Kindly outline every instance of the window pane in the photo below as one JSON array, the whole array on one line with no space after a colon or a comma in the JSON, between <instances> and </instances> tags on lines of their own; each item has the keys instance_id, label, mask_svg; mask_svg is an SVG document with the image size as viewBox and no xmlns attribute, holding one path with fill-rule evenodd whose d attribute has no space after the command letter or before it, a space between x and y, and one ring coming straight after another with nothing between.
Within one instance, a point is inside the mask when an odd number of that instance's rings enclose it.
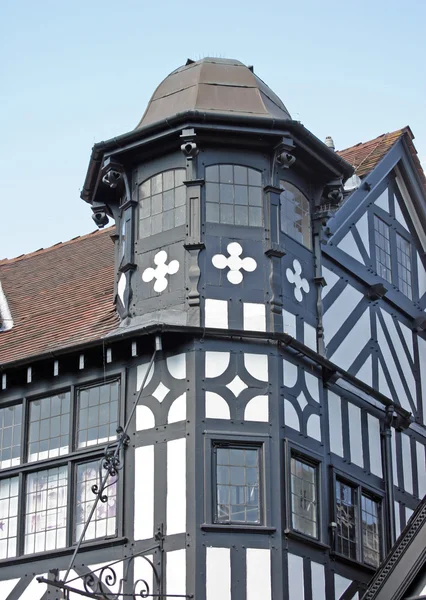
<instances>
[{"instance_id":1,"label":"window pane","mask_svg":"<svg viewBox=\"0 0 426 600\"><path fill-rule=\"evenodd\" d=\"M0 468L6 468L20 464L21 440L21 430L22 408L21 404L11 406L0 409Z\"/></svg>"},{"instance_id":2,"label":"window pane","mask_svg":"<svg viewBox=\"0 0 426 600\"><path fill-rule=\"evenodd\" d=\"M0 559L16 556L17 534L18 506L18 492L19 486L18 481L18 477L7 479L0 480Z\"/></svg>"},{"instance_id":3,"label":"window pane","mask_svg":"<svg viewBox=\"0 0 426 600\"><path fill-rule=\"evenodd\" d=\"M28 458L30 462L59 456L69 452L69 429L70 407L70 393L66 392L50 397L34 400L29 403L29 425Z\"/></svg>"},{"instance_id":4,"label":"window pane","mask_svg":"<svg viewBox=\"0 0 426 600\"><path fill-rule=\"evenodd\" d=\"M374 218L374 234L376 258L376 268L378 275L390 282L392 281L391 270L391 260L390 243L389 226L381 219L375 215Z\"/></svg>"},{"instance_id":5,"label":"window pane","mask_svg":"<svg viewBox=\"0 0 426 600\"><path fill-rule=\"evenodd\" d=\"M280 181L280 186L283 190L280 196L281 208L281 230L307 247L311 249L311 232L310 207L308 199L304 196L300 190L288 182L284 181Z\"/></svg>"},{"instance_id":6,"label":"window pane","mask_svg":"<svg viewBox=\"0 0 426 600\"><path fill-rule=\"evenodd\" d=\"M363 556L364 562L375 567L378 567L380 562L380 534L379 530L380 524L379 514L380 510L380 506L378 502L366 496L362 495L362 529L363 551Z\"/></svg>"},{"instance_id":7,"label":"window pane","mask_svg":"<svg viewBox=\"0 0 426 600\"><path fill-rule=\"evenodd\" d=\"M180 209L178 215L174 214L165 214L180 207L184 207L186 203L186 189L183 183L185 179L185 169L177 169L167 171L156 175L144 182L139 187L139 237L140 239L169 230L185 222L185 211Z\"/></svg>"},{"instance_id":8,"label":"window pane","mask_svg":"<svg viewBox=\"0 0 426 600\"><path fill-rule=\"evenodd\" d=\"M410 243L398 234L396 234L397 248L398 281L398 286L401 292L405 294L408 298L412 299L412 285L411 262L411 248Z\"/></svg>"},{"instance_id":9,"label":"window pane","mask_svg":"<svg viewBox=\"0 0 426 600\"><path fill-rule=\"evenodd\" d=\"M314 537L318 537L317 528L317 478L316 467L310 465L299 459L291 457L291 500L292 522L293 528L307 535Z\"/></svg>"},{"instance_id":10,"label":"window pane","mask_svg":"<svg viewBox=\"0 0 426 600\"><path fill-rule=\"evenodd\" d=\"M259 478L258 455L260 450L235 447L216 448L216 522L223 522L260 523Z\"/></svg>"},{"instance_id":11,"label":"window pane","mask_svg":"<svg viewBox=\"0 0 426 600\"><path fill-rule=\"evenodd\" d=\"M29 474L27 478L26 495L25 546L25 554L64 547L66 543L67 505L67 466L62 466L39 472Z\"/></svg>"},{"instance_id":12,"label":"window pane","mask_svg":"<svg viewBox=\"0 0 426 600\"><path fill-rule=\"evenodd\" d=\"M119 381L116 381L78 390L77 394L78 402L78 428L77 432L78 442L78 448L81 448L107 442L116 439L115 430L118 424L118 407L119 385Z\"/></svg>"},{"instance_id":13,"label":"window pane","mask_svg":"<svg viewBox=\"0 0 426 600\"><path fill-rule=\"evenodd\" d=\"M356 489L344 483L336 480L336 509L337 529L336 550L343 555L356 560L357 558L357 537L356 530L357 526L356 517Z\"/></svg>"},{"instance_id":14,"label":"window pane","mask_svg":"<svg viewBox=\"0 0 426 600\"><path fill-rule=\"evenodd\" d=\"M76 498L75 511L75 541L79 539L85 524L95 501L95 496L92 490L92 485L99 485L99 461L92 461L92 462L81 464L77 466ZM107 482L108 487L104 490L107 497L107 502L98 502L97 506L85 535L84 540L97 538L111 536L116 534L116 486L117 478L110 477ZM106 472L103 468L102 477Z\"/></svg>"}]
</instances>

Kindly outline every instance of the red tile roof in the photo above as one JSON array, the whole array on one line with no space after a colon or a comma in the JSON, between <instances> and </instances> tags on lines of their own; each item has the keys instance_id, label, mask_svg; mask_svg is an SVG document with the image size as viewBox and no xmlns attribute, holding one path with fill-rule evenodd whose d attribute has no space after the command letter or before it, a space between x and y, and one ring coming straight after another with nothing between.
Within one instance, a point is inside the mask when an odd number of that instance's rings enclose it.
<instances>
[{"instance_id":1,"label":"red tile roof","mask_svg":"<svg viewBox=\"0 0 426 600\"><path fill-rule=\"evenodd\" d=\"M414 136L409 126L390 133L383 134L372 140L363 143L359 143L354 146L348 148L337 152L340 156L352 165L355 169L355 173L360 177L368 175L384 157L394 145L397 142L404 136L406 141L420 179L426 192L426 178L419 159L413 142Z\"/></svg>"},{"instance_id":2,"label":"red tile roof","mask_svg":"<svg viewBox=\"0 0 426 600\"><path fill-rule=\"evenodd\" d=\"M14 322L13 329L0 333L0 365L26 359L39 354L57 351L71 346L96 340L116 327L118 322L113 301L114 259L114 245L110 237L114 229L108 228L26 255L0 261L0 279Z\"/></svg>"}]
</instances>

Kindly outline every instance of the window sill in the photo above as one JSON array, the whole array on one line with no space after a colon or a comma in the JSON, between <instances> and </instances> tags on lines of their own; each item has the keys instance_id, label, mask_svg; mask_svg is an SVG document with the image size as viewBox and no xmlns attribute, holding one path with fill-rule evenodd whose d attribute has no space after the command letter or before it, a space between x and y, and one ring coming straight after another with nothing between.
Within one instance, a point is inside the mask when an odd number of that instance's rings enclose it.
<instances>
[{"instance_id":1,"label":"window sill","mask_svg":"<svg viewBox=\"0 0 426 600\"><path fill-rule=\"evenodd\" d=\"M231 532L251 533L268 534L272 534L276 532L276 527L271 527L259 525L254 525L234 524L230 523L218 524L220 523L208 524L204 523L199 527L204 531L209 531L216 532L220 531Z\"/></svg>"},{"instance_id":2,"label":"window sill","mask_svg":"<svg viewBox=\"0 0 426 600\"><path fill-rule=\"evenodd\" d=\"M365 572L373 574L376 572L379 567L374 567L367 564L350 558L335 552L330 552L330 557L342 563L355 567L359 569L361 568L365 570Z\"/></svg>"},{"instance_id":3,"label":"window sill","mask_svg":"<svg viewBox=\"0 0 426 600\"><path fill-rule=\"evenodd\" d=\"M322 542L318 539L309 536L297 531L289 529L285 529L284 533L287 538L298 540L324 550L329 550L330 546Z\"/></svg>"},{"instance_id":4,"label":"window sill","mask_svg":"<svg viewBox=\"0 0 426 600\"><path fill-rule=\"evenodd\" d=\"M29 554L9 558L0 560L0 567L25 563L32 562L39 560L54 558L68 555L71 556L75 549L75 546L70 547ZM115 537L107 539L89 541L82 544L79 550L79 554L91 551L92 550L97 550L126 544L129 540L125 537Z\"/></svg>"}]
</instances>

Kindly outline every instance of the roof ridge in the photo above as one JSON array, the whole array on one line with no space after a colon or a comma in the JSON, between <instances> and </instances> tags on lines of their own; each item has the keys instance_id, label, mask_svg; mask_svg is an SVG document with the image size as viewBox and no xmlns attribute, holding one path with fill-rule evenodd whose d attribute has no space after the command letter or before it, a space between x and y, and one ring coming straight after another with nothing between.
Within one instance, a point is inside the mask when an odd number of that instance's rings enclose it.
<instances>
[{"instance_id":1,"label":"roof ridge","mask_svg":"<svg viewBox=\"0 0 426 600\"><path fill-rule=\"evenodd\" d=\"M395 130L391 132L383 133L370 140L366 140L365 142L358 142L358 143L343 149L339 149L336 153L346 153L352 150L352 149L359 148L359 146L364 146L368 144L372 143L380 139L379 143L389 136L392 136L398 133L402 136L405 132L411 132L409 126L405 126L405 127Z\"/></svg>"},{"instance_id":2,"label":"roof ridge","mask_svg":"<svg viewBox=\"0 0 426 600\"><path fill-rule=\"evenodd\" d=\"M95 235L101 235L108 231L110 231L116 226L114 225L110 226L101 230L97 229L93 231L83 235L72 238L63 242L61 241L54 244L45 248L41 248L32 252L25 254L20 255L16 257L0 259L0 266L18 262L22 260L34 257L51 251L60 247L64 247L77 242L77 241L81 241Z\"/></svg>"}]
</instances>

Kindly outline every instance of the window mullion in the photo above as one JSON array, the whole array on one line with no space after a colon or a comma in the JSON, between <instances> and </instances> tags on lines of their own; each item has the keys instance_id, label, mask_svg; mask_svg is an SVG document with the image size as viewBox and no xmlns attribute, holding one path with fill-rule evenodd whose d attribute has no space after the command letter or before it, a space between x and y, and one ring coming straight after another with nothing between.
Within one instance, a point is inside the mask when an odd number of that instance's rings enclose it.
<instances>
[{"instance_id":1,"label":"window mullion","mask_svg":"<svg viewBox=\"0 0 426 600\"><path fill-rule=\"evenodd\" d=\"M356 496L356 506L357 524L356 528L357 540L357 558L359 562L363 562L364 557L363 556L363 542L362 519L362 489L359 485L356 489L357 498Z\"/></svg>"},{"instance_id":2,"label":"window mullion","mask_svg":"<svg viewBox=\"0 0 426 600\"><path fill-rule=\"evenodd\" d=\"M21 456L20 463L21 465L27 462L28 450L28 445L29 423L29 403L28 399L24 396L22 403L22 416L21 439Z\"/></svg>"},{"instance_id":3,"label":"window mullion","mask_svg":"<svg viewBox=\"0 0 426 600\"><path fill-rule=\"evenodd\" d=\"M67 501L68 501L67 508L67 524L66 541L67 547L71 547L73 544L74 518L74 496L75 484L74 469L74 465L72 461L68 461L68 478Z\"/></svg>"},{"instance_id":4,"label":"window mullion","mask_svg":"<svg viewBox=\"0 0 426 600\"><path fill-rule=\"evenodd\" d=\"M19 476L19 491L20 491L18 499L18 519L17 540L16 555L19 556L23 554L24 552L25 526L26 522L26 491L25 487L26 483L26 476L20 471Z\"/></svg>"},{"instance_id":5,"label":"window mullion","mask_svg":"<svg viewBox=\"0 0 426 600\"><path fill-rule=\"evenodd\" d=\"M76 436L75 434L77 427L76 417L77 413L75 409L76 403L76 389L74 385L71 385L70 390L70 411L69 434L69 451L72 452L76 449Z\"/></svg>"}]
</instances>

